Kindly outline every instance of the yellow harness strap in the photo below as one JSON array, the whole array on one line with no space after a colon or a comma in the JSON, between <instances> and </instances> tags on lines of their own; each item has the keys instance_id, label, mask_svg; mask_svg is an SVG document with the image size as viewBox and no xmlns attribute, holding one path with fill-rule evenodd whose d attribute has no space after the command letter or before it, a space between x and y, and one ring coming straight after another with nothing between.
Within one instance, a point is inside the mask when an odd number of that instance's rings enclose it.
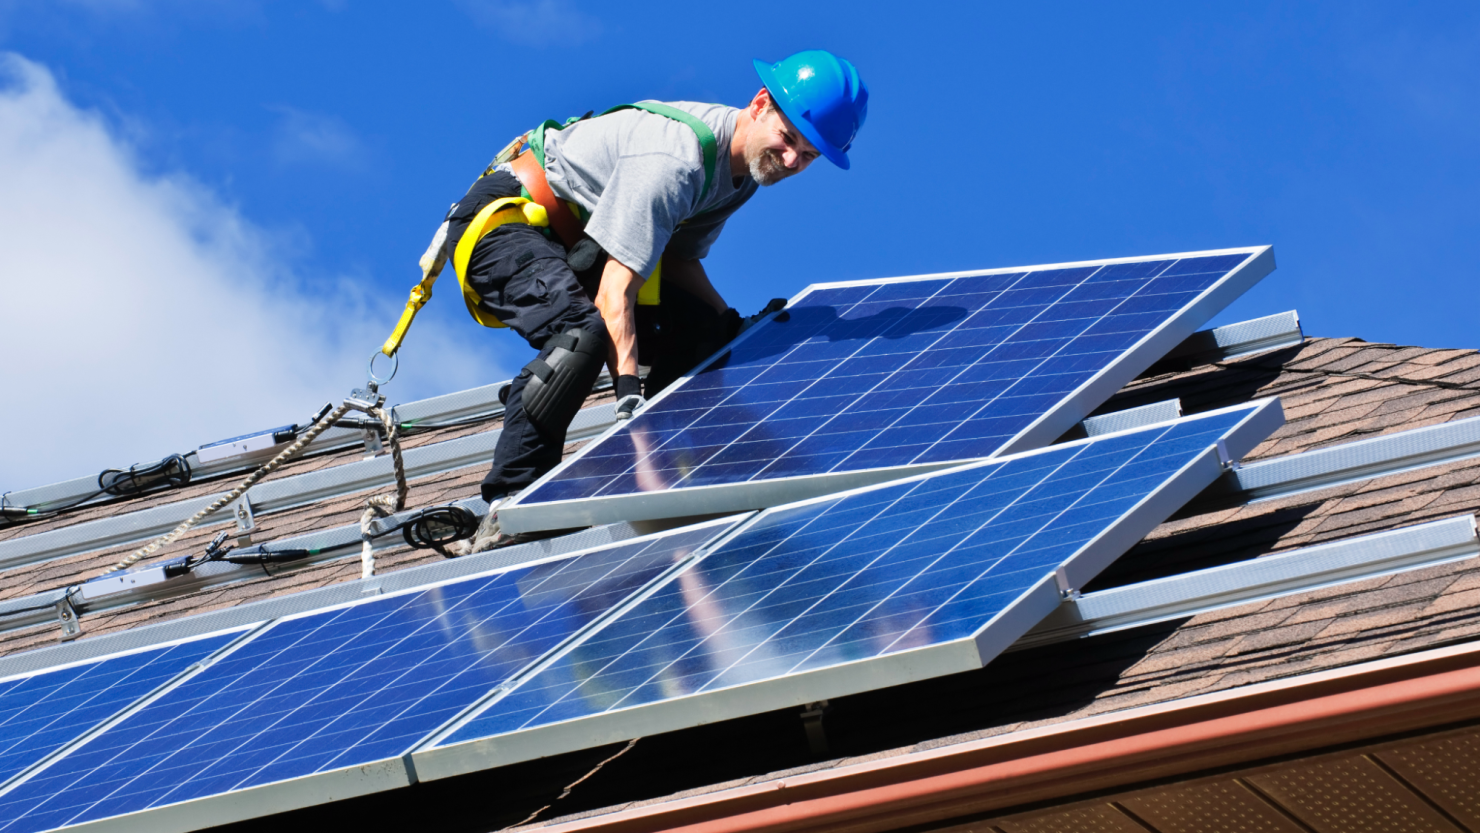
<instances>
[{"instance_id":1,"label":"yellow harness strap","mask_svg":"<svg viewBox=\"0 0 1480 833\"><path fill-rule=\"evenodd\" d=\"M381 352L388 357L394 356L417 313L432 296L432 289L445 263L446 258L444 248L449 223L444 222L436 232L431 243L419 262L424 277L411 291L407 305L392 333L381 348Z\"/></svg>"},{"instance_id":2,"label":"yellow harness strap","mask_svg":"<svg viewBox=\"0 0 1480 833\"><path fill-rule=\"evenodd\" d=\"M548 214L544 208L530 200L520 197L507 197L493 201L479 211L460 239L453 256L454 267L458 275L465 303L471 315L482 325L493 328L501 328L507 326L480 307L481 297L466 281L467 266L474 248L481 239L497 227L512 222L542 227L549 225Z\"/></svg>"},{"instance_id":3,"label":"yellow harness strap","mask_svg":"<svg viewBox=\"0 0 1480 833\"><path fill-rule=\"evenodd\" d=\"M657 306L660 302L660 288L662 261L660 257L652 272L640 288L637 299L638 305L649 306Z\"/></svg>"},{"instance_id":4,"label":"yellow harness strap","mask_svg":"<svg viewBox=\"0 0 1480 833\"><path fill-rule=\"evenodd\" d=\"M458 277L465 305L474 319L484 326L492 328L503 328L507 326L481 307L481 296L466 282L467 266L473 250L479 241L498 226L512 222L544 227L549 225L548 213L541 205L523 197L508 197L493 201L479 211L462 235L453 255L453 264ZM386 356L394 355L418 312L432 296L433 287L445 263L445 246L448 224L444 222L420 261L423 278L411 291L406 307L392 333L380 350ZM638 305L652 306L660 304L661 258L638 292Z\"/></svg>"},{"instance_id":5,"label":"yellow harness strap","mask_svg":"<svg viewBox=\"0 0 1480 833\"><path fill-rule=\"evenodd\" d=\"M503 323L480 308L481 298L464 280L468 260L476 243L494 228L509 222L518 222L538 226L548 225L548 217L544 208L524 198L511 197L496 200L479 211L460 240L453 257L465 303L471 314L479 323L489 327L506 327ZM380 350L386 356L394 355L418 312L432 296L432 289L445 263L445 246L448 224L444 222L419 262L424 277L411 291L406 307L392 333Z\"/></svg>"}]
</instances>

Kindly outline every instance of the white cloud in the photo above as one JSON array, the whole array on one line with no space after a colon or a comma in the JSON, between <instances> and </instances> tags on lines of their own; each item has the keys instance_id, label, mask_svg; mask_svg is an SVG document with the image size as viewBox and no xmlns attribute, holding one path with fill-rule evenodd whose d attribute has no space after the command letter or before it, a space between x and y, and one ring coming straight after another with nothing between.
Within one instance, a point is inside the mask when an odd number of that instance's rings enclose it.
<instances>
[{"instance_id":1,"label":"white cloud","mask_svg":"<svg viewBox=\"0 0 1480 833\"><path fill-rule=\"evenodd\" d=\"M280 164L293 165L327 166L353 170L362 168L366 161L366 149L354 131L340 118L330 115L308 112L285 106L272 108L281 116L274 138L274 155Z\"/></svg>"},{"instance_id":2,"label":"white cloud","mask_svg":"<svg viewBox=\"0 0 1480 833\"><path fill-rule=\"evenodd\" d=\"M498 34L508 41L533 46L576 46L597 39L605 28L598 18L581 10L570 0L461 0L460 4L474 21Z\"/></svg>"},{"instance_id":3,"label":"white cloud","mask_svg":"<svg viewBox=\"0 0 1480 833\"><path fill-rule=\"evenodd\" d=\"M131 149L101 117L67 102L48 70L13 54L0 53L0 438L0 491L27 488L192 449L202 443L307 418L320 405L363 381L365 361L386 335L405 299L372 296L351 276L299 278L267 232L185 174L147 175ZM491 360L493 350L523 346L488 341L476 326L441 327L421 321L408 340L401 375L386 392L396 402L508 378ZM455 277L453 289L441 291L443 306L456 303ZM416 253L408 253L407 289L413 281Z\"/></svg>"}]
</instances>

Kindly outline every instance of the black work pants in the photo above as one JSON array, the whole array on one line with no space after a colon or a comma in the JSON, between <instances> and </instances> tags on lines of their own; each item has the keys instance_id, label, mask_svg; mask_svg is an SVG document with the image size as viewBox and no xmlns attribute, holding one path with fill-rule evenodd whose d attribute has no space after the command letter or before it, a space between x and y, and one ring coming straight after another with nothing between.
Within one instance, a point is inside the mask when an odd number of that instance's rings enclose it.
<instances>
[{"instance_id":1,"label":"black work pants","mask_svg":"<svg viewBox=\"0 0 1480 833\"><path fill-rule=\"evenodd\" d=\"M599 313L568 265L564 248L531 225L512 223L497 227L479 241L472 251L464 278L482 299L481 306L526 340L546 360L554 348L546 345L550 338L577 327L606 340L606 328ZM484 498L490 501L528 486L561 461L567 426L546 425L542 432L524 412L522 394L532 375L526 368L514 379L505 403L504 423L490 472L480 487ZM480 180L449 216L448 250L451 255L461 234L478 210L495 198L520 195L519 182L510 174L496 171ZM591 370L592 383L599 367Z\"/></svg>"},{"instance_id":2,"label":"black work pants","mask_svg":"<svg viewBox=\"0 0 1480 833\"><path fill-rule=\"evenodd\" d=\"M665 283L661 287L661 301L658 306L638 306L636 317L639 361L650 367L644 386L644 398L651 399L735 337L740 325L739 315L732 309L720 313L694 295L680 287Z\"/></svg>"}]
</instances>

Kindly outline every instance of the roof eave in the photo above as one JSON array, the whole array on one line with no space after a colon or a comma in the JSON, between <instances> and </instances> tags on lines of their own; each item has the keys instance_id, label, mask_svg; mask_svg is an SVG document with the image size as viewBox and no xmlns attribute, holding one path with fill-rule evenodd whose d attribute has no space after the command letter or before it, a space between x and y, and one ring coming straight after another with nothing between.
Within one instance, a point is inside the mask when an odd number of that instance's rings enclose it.
<instances>
[{"instance_id":1,"label":"roof eave","mask_svg":"<svg viewBox=\"0 0 1480 833\"><path fill-rule=\"evenodd\" d=\"M542 831L609 831L613 833L666 830L712 833L750 831L881 831L935 822L1282 755L1298 753L1480 717L1480 644L1466 644L1276 681L922 751L552 824Z\"/></svg>"}]
</instances>

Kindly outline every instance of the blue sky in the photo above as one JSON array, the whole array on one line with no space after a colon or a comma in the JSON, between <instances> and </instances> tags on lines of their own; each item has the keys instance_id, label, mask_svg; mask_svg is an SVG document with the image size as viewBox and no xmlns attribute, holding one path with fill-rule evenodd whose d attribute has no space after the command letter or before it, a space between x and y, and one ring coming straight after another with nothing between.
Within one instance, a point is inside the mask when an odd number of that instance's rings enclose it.
<instances>
[{"instance_id":1,"label":"blue sky","mask_svg":"<svg viewBox=\"0 0 1480 833\"><path fill-rule=\"evenodd\" d=\"M871 89L870 113L845 173L820 162L802 177L764 191L731 222L706 265L721 290L743 314L815 282L1273 243L1280 268L1218 319L1220 323L1298 308L1307 333L1439 347L1480 347L1470 316L1480 235L1480 7L1472 3L1136 3L802 4L787 9L667 2L600 4L567 0L457 0L423 3L130 0L0 0L0 270L10 300L0 312L9 436L22 429L36 442L0 456L0 492L82 474L304 417L354 385L418 275L415 262L444 212L499 147L537 121L645 98L746 102L758 85L749 61L824 46L855 61ZM530 353L513 335L480 330L445 286L410 334L393 402L507 378Z\"/></svg>"}]
</instances>

